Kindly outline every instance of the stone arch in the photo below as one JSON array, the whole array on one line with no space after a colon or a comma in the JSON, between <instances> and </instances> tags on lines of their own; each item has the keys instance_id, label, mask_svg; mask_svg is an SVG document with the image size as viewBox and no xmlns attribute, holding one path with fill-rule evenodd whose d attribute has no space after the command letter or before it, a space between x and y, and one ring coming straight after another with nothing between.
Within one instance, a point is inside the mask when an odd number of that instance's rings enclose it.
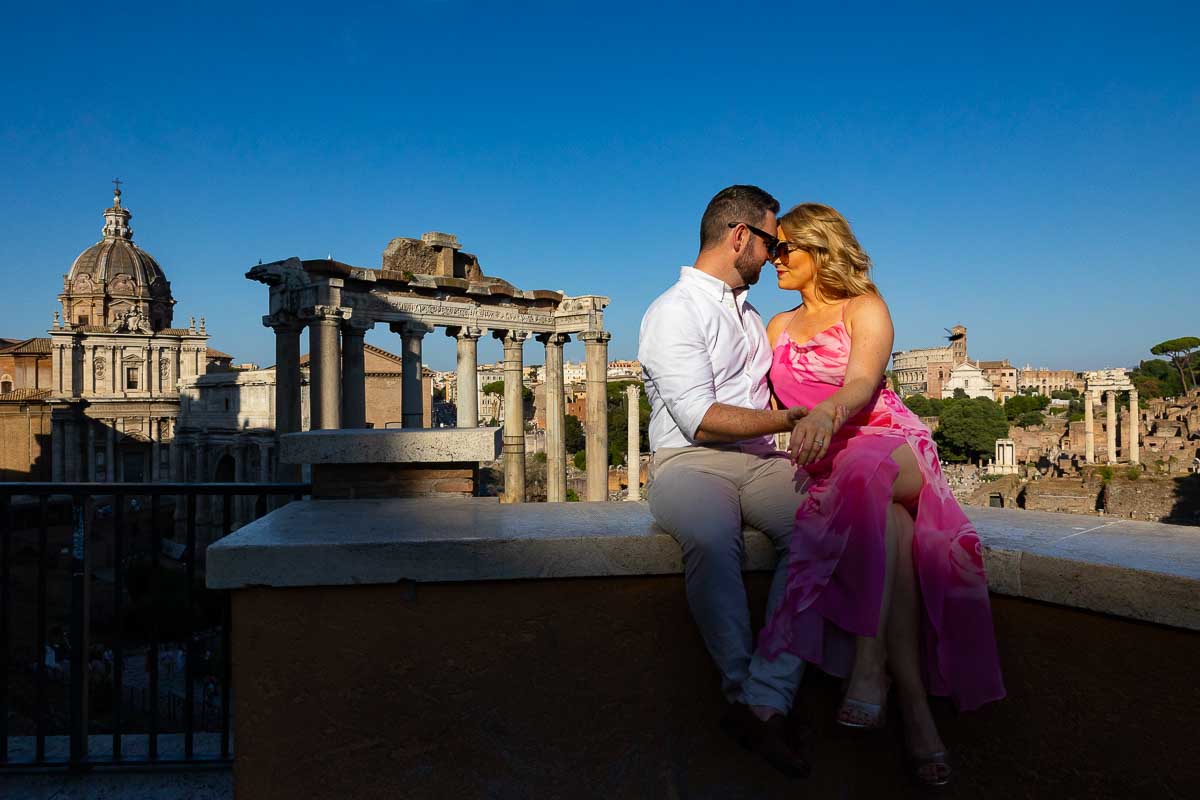
<instances>
[{"instance_id":1,"label":"stone arch","mask_svg":"<svg viewBox=\"0 0 1200 800\"><path fill-rule=\"evenodd\" d=\"M234 456L226 449L217 461L214 468L214 481L220 483L224 482L231 483L235 481L236 475L236 464Z\"/></svg>"}]
</instances>

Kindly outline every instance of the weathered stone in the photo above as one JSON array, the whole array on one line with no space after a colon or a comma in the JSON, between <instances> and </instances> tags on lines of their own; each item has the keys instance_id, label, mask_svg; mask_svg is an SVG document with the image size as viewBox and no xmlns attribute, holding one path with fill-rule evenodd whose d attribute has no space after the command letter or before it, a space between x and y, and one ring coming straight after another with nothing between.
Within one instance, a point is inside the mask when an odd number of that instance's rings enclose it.
<instances>
[{"instance_id":1,"label":"weathered stone","mask_svg":"<svg viewBox=\"0 0 1200 800\"><path fill-rule=\"evenodd\" d=\"M495 460L501 450L500 428L476 428L468 429L446 428L442 429L386 429L311 431L282 436L280 440L280 459L282 463L307 464L435 463L442 462L479 462Z\"/></svg>"}]
</instances>

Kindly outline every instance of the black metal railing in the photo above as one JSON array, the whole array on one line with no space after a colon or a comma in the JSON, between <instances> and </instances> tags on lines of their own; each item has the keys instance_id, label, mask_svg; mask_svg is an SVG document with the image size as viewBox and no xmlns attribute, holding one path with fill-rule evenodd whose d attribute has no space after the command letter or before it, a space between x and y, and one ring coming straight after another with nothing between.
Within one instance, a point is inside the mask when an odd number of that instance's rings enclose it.
<instances>
[{"instance_id":1,"label":"black metal railing","mask_svg":"<svg viewBox=\"0 0 1200 800\"><path fill-rule=\"evenodd\" d=\"M271 505L298 500L311 492L308 483L0 483L0 771L23 769L168 766L205 763L224 764L231 760L231 678L229 593L208 591L202 584L203 552L208 544L232 532L234 524L263 516ZM182 660L182 698L169 686L163 703L160 669L165 654L167 679L174 682ZM196 733L210 733L216 728L213 746L197 751ZM111 753L92 752L95 738L111 735ZM145 660L135 682L127 660L140 656ZM196 682L203 682L198 732ZM160 739L171 734L170 748L160 748ZM111 593L97 586L111 579ZM235 504L242 496L255 501Z\"/></svg>"}]
</instances>

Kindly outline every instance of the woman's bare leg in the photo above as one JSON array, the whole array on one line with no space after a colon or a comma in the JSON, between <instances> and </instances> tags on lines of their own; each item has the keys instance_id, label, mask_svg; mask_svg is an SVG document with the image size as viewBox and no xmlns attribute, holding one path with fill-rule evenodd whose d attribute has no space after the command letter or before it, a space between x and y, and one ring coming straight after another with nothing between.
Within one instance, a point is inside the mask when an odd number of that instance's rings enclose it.
<instances>
[{"instance_id":1,"label":"woman's bare leg","mask_svg":"<svg viewBox=\"0 0 1200 800\"><path fill-rule=\"evenodd\" d=\"M875 637L856 637L856 652L854 664L847 687L846 696L869 704L883 704L887 693L885 634L890 613L889 609L893 590L897 551L896 512L907 514L902 507L894 504L889 507L885 532L885 572L878 628ZM850 707L840 712L845 721L860 724L868 724L872 721Z\"/></svg>"},{"instance_id":2,"label":"woman's bare leg","mask_svg":"<svg viewBox=\"0 0 1200 800\"><path fill-rule=\"evenodd\" d=\"M923 683L919 657L919 594L913 557L913 517L901 506L894 525L897 550L894 587L890 607L886 636L889 667L895 683L909 749L914 754L927 755L944 749L929 707L927 691ZM893 457L902 468L895 485L910 492L904 495L897 492L897 498L912 502L916 497L912 472L916 472L916 488L918 493L921 485L921 476L911 449L906 445L894 452Z\"/></svg>"}]
</instances>

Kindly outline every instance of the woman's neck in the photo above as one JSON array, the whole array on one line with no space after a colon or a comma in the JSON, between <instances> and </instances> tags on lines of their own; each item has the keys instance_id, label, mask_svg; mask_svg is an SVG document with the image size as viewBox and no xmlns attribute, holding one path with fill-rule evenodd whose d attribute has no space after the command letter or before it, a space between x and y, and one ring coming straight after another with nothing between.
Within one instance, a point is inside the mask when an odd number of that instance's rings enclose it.
<instances>
[{"instance_id":1,"label":"woman's neck","mask_svg":"<svg viewBox=\"0 0 1200 800\"><path fill-rule=\"evenodd\" d=\"M833 306L837 305L840 301L828 299L818 290L814 281L800 288L804 307L807 308L809 313L818 313Z\"/></svg>"}]
</instances>

